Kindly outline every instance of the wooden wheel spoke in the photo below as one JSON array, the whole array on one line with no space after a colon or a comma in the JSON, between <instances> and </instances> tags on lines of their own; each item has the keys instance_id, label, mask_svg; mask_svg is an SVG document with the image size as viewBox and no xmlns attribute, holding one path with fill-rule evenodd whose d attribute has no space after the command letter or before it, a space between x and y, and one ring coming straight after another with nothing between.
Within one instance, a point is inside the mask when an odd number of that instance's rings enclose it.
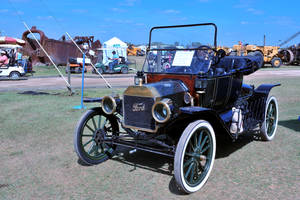
<instances>
[{"instance_id":1,"label":"wooden wheel spoke","mask_svg":"<svg viewBox=\"0 0 300 200\"><path fill-rule=\"evenodd\" d=\"M91 134L83 134L82 137L93 137L93 135Z\"/></svg>"},{"instance_id":2,"label":"wooden wheel spoke","mask_svg":"<svg viewBox=\"0 0 300 200\"><path fill-rule=\"evenodd\" d=\"M202 150L201 150L200 154L203 154L206 150L210 148L210 144L209 144Z\"/></svg>"},{"instance_id":3,"label":"wooden wheel spoke","mask_svg":"<svg viewBox=\"0 0 300 200\"><path fill-rule=\"evenodd\" d=\"M186 152L185 155L189 156L194 157L194 155L195 154L191 153Z\"/></svg>"},{"instance_id":4,"label":"wooden wheel spoke","mask_svg":"<svg viewBox=\"0 0 300 200\"><path fill-rule=\"evenodd\" d=\"M91 139L82 146L84 147L94 140L93 138Z\"/></svg>"},{"instance_id":5,"label":"wooden wheel spoke","mask_svg":"<svg viewBox=\"0 0 300 200\"><path fill-rule=\"evenodd\" d=\"M94 130L88 125L88 124L84 125L93 133L96 131Z\"/></svg>"},{"instance_id":6,"label":"wooden wheel spoke","mask_svg":"<svg viewBox=\"0 0 300 200\"><path fill-rule=\"evenodd\" d=\"M201 146L200 145L202 138L204 130L202 130L199 135L198 142L197 146Z\"/></svg>"},{"instance_id":7,"label":"wooden wheel spoke","mask_svg":"<svg viewBox=\"0 0 300 200\"><path fill-rule=\"evenodd\" d=\"M97 130L97 127L93 116L92 119L93 125L95 130Z\"/></svg>"},{"instance_id":8,"label":"wooden wheel spoke","mask_svg":"<svg viewBox=\"0 0 300 200\"><path fill-rule=\"evenodd\" d=\"M197 134L194 134L193 138L194 140L194 145L196 148L198 144L197 139Z\"/></svg>"},{"instance_id":9,"label":"wooden wheel spoke","mask_svg":"<svg viewBox=\"0 0 300 200\"><path fill-rule=\"evenodd\" d=\"M190 159L185 162L183 166L183 168L185 168L190 165L193 161L191 157Z\"/></svg>"},{"instance_id":10,"label":"wooden wheel spoke","mask_svg":"<svg viewBox=\"0 0 300 200\"><path fill-rule=\"evenodd\" d=\"M199 148L200 148L200 152L201 151L204 145L208 138L208 136L206 135L203 140Z\"/></svg>"},{"instance_id":11,"label":"wooden wheel spoke","mask_svg":"<svg viewBox=\"0 0 300 200\"><path fill-rule=\"evenodd\" d=\"M194 148L192 140L189 140L189 146L190 146L192 151L195 151L195 146Z\"/></svg>"},{"instance_id":12,"label":"wooden wheel spoke","mask_svg":"<svg viewBox=\"0 0 300 200\"><path fill-rule=\"evenodd\" d=\"M189 175L190 174L194 164L193 161L189 166L188 170L186 171L185 178L187 179Z\"/></svg>"},{"instance_id":13,"label":"wooden wheel spoke","mask_svg":"<svg viewBox=\"0 0 300 200\"><path fill-rule=\"evenodd\" d=\"M98 122L98 127L101 128L101 125L102 115L99 115Z\"/></svg>"},{"instance_id":14,"label":"wooden wheel spoke","mask_svg":"<svg viewBox=\"0 0 300 200\"><path fill-rule=\"evenodd\" d=\"M196 165L194 163L191 171L190 182L190 183L194 183L193 182L195 171L196 167L195 169Z\"/></svg>"},{"instance_id":15,"label":"wooden wheel spoke","mask_svg":"<svg viewBox=\"0 0 300 200\"><path fill-rule=\"evenodd\" d=\"M103 125L102 124L101 128L102 130L105 126L107 122L107 118L105 118Z\"/></svg>"}]
</instances>

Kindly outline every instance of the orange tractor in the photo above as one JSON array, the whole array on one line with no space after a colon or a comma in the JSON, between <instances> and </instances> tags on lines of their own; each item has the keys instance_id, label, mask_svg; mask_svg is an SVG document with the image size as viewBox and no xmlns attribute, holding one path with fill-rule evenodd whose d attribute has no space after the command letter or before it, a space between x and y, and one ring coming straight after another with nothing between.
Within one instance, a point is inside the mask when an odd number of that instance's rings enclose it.
<instances>
[{"instance_id":1,"label":"orange tractor","mask_svg":"<svg viewBox=\"0 0 300 200\"><path fill-rule=\"evenodd\" d=\"M247 45L242 45L242 44L240 41L238 45L233 45L233 49L230 55L244 56L249 55L261 55L264 59L264 63L269 63L275 68L279 68L282 64L282 56L283 55L279 54L279 46L260 46L245 44Z\"/></svg>"},{"instance_id":2,"label":"orange tractor","mask_svg":"<svg viewBox=\"0 0 300 200\"><path fill-rule=\"evenodd\" d=\"M136 47L132 44L130 44L127 49L127 55L130 56L144 56L145 54L141 48Z\"/></svg>"}]
</instances>

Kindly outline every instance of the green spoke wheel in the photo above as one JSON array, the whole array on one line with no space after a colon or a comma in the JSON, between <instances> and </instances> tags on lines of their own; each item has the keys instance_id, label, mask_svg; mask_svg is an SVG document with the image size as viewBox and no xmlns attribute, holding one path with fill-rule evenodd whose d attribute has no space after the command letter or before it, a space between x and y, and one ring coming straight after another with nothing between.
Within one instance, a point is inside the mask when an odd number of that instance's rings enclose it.
<instances>
[{"instance_id":1,"label":"green spoke wheel","mask_svg":"<svg viewBox=\"0 0 300 200\"><path fill-rule=\"evenodd\" d=\"M118 123L116 117L113 115L107 115L103 112L101 108L96 108L98 109L93 109L89 110L83 115L79 121L75 130L74 137L74 147L77 154L80 159L85 163L90 165L98 164L105 161L110 158L109 157L113 155L115 150L115 146L105 143L104 139L112 136L113 135L118 135L119 129Z\"/></svg>"},{"instance_id":2,"label":"green spoke wheel","mask_svg":"<svg viewBox=\"0 0 300 200\"><path fill-rule=\"evenodd\" d=\"M176 148L174 163L174 173L175 179L181 189L187 193L191 193L197 191L204 185L208 178L213 166L216 150L216 141L214 131L212 127L209 122L203 120L199 120L189 124L185 130L180 138Z\"/></svg>"},{"instance_id":3,"label":"green spoke wheel","mask_svg":"<svg viewBox=\"0 0 300 200\"><path fill-rule=\"evenodd\" d=\"M264 120L262 124L260 134L263 140L268 141L272 140L274 137L277 129L278 119L278 104L276 98L273 96L272 96L268 98L265 109L265 115Z\"/></svg>"}]
</instances>

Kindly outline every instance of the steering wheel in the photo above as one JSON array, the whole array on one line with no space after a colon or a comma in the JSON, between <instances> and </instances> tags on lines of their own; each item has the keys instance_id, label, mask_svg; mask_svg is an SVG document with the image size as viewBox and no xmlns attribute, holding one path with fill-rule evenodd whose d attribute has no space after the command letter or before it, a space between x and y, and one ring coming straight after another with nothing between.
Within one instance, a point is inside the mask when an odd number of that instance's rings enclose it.
<instances>
[{"instance_id":1,"label":"steering wheel","mask_svg":"<svg viewBox=\"0 0 300 200\"><path fill-rule=\"evenodd\" d=\"M211 53L206 52L207 55L212 57L213 62L212 65L213 66L217 65L224 56L220 54L222 53L221 52L219 53L213 48L207 45L201 45L197 48L200 50L204 50L206 51L210 50L214 52L215 53L217 54L215 55L211 55ZM200 59L198 53L196 54L198 59Z\"/></svg>"}]
</instances>

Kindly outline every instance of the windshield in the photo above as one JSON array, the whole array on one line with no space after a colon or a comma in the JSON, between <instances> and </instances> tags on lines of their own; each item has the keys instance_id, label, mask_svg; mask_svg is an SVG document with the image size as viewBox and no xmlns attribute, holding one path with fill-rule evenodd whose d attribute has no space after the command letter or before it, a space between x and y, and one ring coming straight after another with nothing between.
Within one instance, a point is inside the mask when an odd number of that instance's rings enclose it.
<instances>
[{"instance_id":1,"label":"windshield","mask_svg":"<svg viewBox=\"0 0 300 200\"><path fill-rule=\"evenodd\" d=\"M210 68L213 58L216 45L216 26L210 23L208 24L200 24L176 26L155 27L150 30L149 46L143 68L143 72L154 73L165 73L188 74L197 74L201 72L206 73Z\"/></svg>"}]
</instances>

